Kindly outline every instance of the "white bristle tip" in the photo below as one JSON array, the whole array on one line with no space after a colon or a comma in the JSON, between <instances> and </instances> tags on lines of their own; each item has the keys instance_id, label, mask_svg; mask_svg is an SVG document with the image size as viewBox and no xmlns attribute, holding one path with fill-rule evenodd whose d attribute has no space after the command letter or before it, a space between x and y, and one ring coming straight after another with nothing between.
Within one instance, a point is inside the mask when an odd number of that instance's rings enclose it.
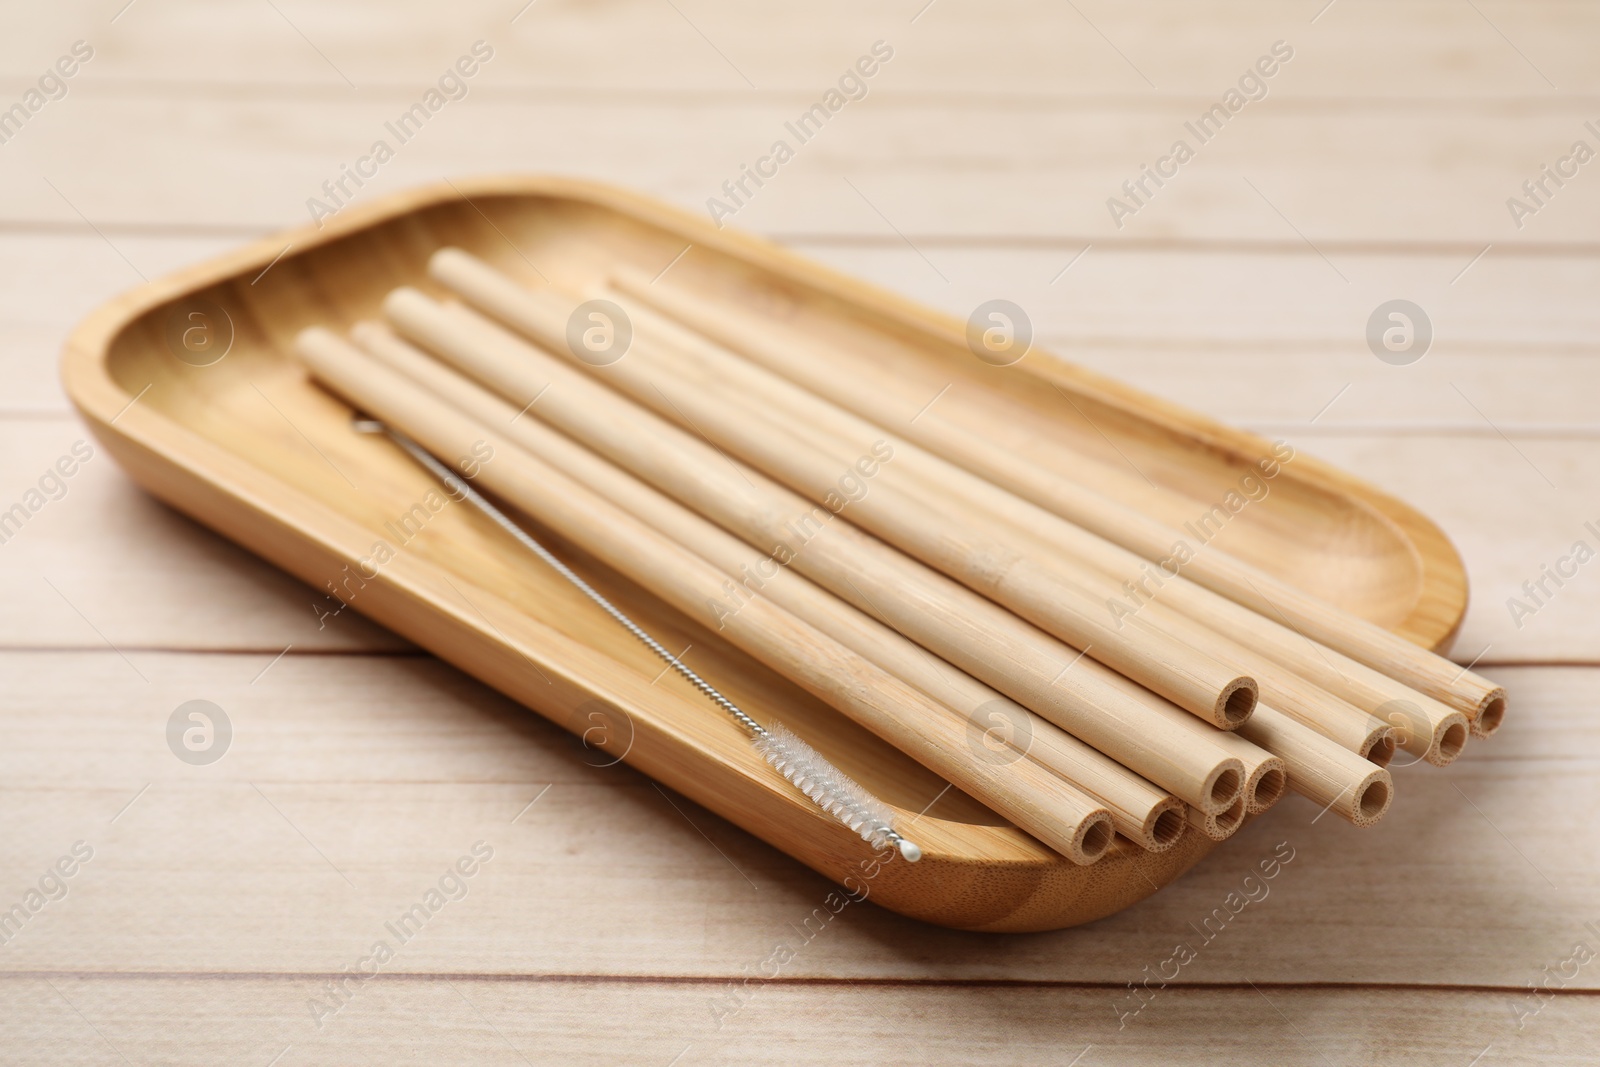
<instances>
[{"instance_id":1,"label":"white bristle tip","mask_svg":"<svg viewBox=\"0 0 1600 1067\"><path fill-rule=\"evenodd\" d=\"M901 855L907 862L912 863L918 862L922 857L922 851L918 845L911 841L907 840L901 840L897 846Z\"/></svg>"}]
</instances>

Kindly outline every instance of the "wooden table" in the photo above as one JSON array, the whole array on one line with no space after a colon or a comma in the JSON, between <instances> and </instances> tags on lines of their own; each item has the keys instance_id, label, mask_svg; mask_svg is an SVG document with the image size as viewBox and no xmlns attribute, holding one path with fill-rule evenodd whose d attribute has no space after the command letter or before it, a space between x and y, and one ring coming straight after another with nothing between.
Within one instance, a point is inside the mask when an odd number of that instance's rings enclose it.
<instances>
[{"instance_id":1,"label":"wooden table","mask_svg":"<svg viewBox=\"0 0 1600 1067\"><path fill-rule=\"evenodd\" d=\"M1600 953L1599 562L1587 563L1517 619L1506 602L1580 540L1600 548L1599 366L1600 163L1561 163L1577 140L1600 149L1596 8L1557 0L1313 0L1187 4L938 0L757 6L725 0L419 4L101 0L0 15L0 109L18 101L80 39L94 54L0 146L0 511L42 487L47 502L0 545L0 970L0 1058L9 1063L619 1063L1477 1064L1594 1062L1600 1026L1600 960L1574 961L1575 943ZM354 195L491 169L566 172L632 185L698 210L881 39L894 56L730 221L959 315L1000 294L1026 307L1044 344L1066 357L1337 462L1422 507L1462 548L1476 595L1455 653L1511 687L1515 710L1501 734L1447 769L1404 768L1393 814L1364 833L1290 800L1153 899L1107 921L1050 935L980 936L927 928L867 905L851 906L808 941L796 931L830 887L793 861L621 766L597 770L559 730L349 613L318 626L317 594L143 496L98 452L59 482L40 478L85 435L56 384L56 348L76 319L117 290L308 217L308 206L480 39L494 54ZM1294 51L1250 102L1117 226L1107 205L1279 40ZM1146 1002L1131 992L1273 851L1292 855L1265 897L1230 918L1175 980ZM1373 309L1399 297L1423 307L1436 335L1425 358L1401 367L1378 360L1365 337ZM369 947L476 844L493 855L389 961L372 961ZM168 749L168 718L194 698L223 707L234 732L225 759L195 766ZM1533 202L1521 188L1548 164L1570 172ZM800 948L774 978L765 963L783 942Z\"/></svg>"}]
</instances>

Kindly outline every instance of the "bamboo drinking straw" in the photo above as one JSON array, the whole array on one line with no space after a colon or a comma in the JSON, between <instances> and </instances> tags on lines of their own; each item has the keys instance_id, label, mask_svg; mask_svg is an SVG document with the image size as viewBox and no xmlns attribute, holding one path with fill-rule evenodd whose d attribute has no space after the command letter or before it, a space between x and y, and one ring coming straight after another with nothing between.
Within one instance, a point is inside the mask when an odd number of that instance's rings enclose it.
<instances>
[{"instance_id":1,"label":"bamboo drinking straw","mask_svg":"<svg viewBox=\"0 0 1600 1067\"><path fill-rule=\"evenodd\" d=\"M984 746L995 724L988 715L1012 727L1021 744L996 750L991 758L1001 763L1025 756L1034 759L1107 807L1118 832L1150 851L1166 851L1180 838L1185 823L1183 803L1045 720L800 577L759 554L738 539L534 418L518 418L516 408L374 323L360 323L351 335L368 352L485 426L497 427L514 443L730 575L741 575L750 595L764 595L800 619L914 685L962 717L971 746Z\"/></svg>"},{"instance_id":2,"label":"bamboo drinking straw","mask_svg":"<svg viewBox=\"0 0 1600 1067\"><path fill-rule=\"evenodd\" d=\"M1231 639L1153 601L1145 605L1146 617L1163 630L1233 669L1250 674L1261 687L1263 696L1302 722L1366 757L1375 752L1380 766L1392 756L1394 728L1300 678L1291 671ZM770 389L772 383L740 377L736 367L719 365L711 373L693 380L695 385L714 392L727 404L740 405L753 387L764 393L763 398L778 404L790 417L766 432L823 449L835 464L848 463L850 455L858 455L864 441L893 436L876 427L866 427L871 435L846 442L823 409L795 403L785 393L796 388L784 381L779 389ZM915 445L895 444L895 469L881 475L887 479L901 473L926 474L914 487L920 501L941 510L963 506L949 497L960 496L978 521L1016 517L1005 509L1004 491L974 492L968 473L920 453ZM1092 567L1071 567L1070 579L1099 601L1119 598L1122 593L1105 573ZM1016 522L1012 530L1051 549L1039 532L1062 520L1012 497L1024 509L1032 509L1031 523ZM1459 714L1442 708L1447 725L1456 724L1464 737L1465 725ZM698 368L675 362L670 368L676 373L692 373ZM920 459L930 460L936 467L927 473L913 465ZM634 326L637 335L641 322L637 316Z\"/></svg>"},{"instance_id":3,"label":"bamboo drinking straw","mask_svg":"<svg viewBox=\"0 0 1600 1067\"><path fill-rule=\"evenodd\" d=\"M1103 854L1113 838L1110 814L1033 762L1022 759L1007 767L988 766L970 756L962 729L927 696L761 598L722 620L721 632L730 642L828 703L966 791L1074 862L1087 865ZM325 330L308 330L298 338L298 351L320 381L349 402L402 432L436 455L466 455L476 441L488 439L496 456L478 475L486 487L695 620L715 628L718 621L707 609L728 577L697 556L667 539L434 397L419 386Z\"/></svg>"},{"instance_id":4,"label":"bamboo drinking straw","mask_svg":"<svg viewBox=\"0 0 1600 1067\"><path fill-rule=\"evenodd\" d=\"M723 350L665 323L678 337L650 348L656 363L695 388L720 397L719 407L767 420L766 434L776 448L780 437L822 450L833 464L845 463L871 440L893 441L896 462L879 476L882 483L913 493L918 501L946 515L960 511L979 524L1004 524L1010 532L1054 554L1062 575L1106 608L1118 622L1134 613L1115 578L1143 580L1150 566L1143 559L945 461ZM1469 730L1462 714L1331 650L1317 649L1305 637L1182 578L1166 583L1137 610L1164 631L1228 667L1254 677L1266 698L1294 718L1367 757L1376 751L1380 765L1392 754L1396 726L1378 716L1398 718L1406 749L1441 766L1454 760L1463 747ZM635 315L636 338L663 325L656 314ZM1157 603L1157 596L1170 598L1174 607L1190 609L1189 616ZM780 422L770 417L771 408L788 415ZM1347 701L1342 693L1362 702L1365 710ZM770 411L756 413L755 402L764 403Z\"/></svg>"},{"instance_id":5,"label":"bamboo drinking straw","mask_svg":"<svg viewBox=\"0 0 1600 1067\"><path fill-rule=\"evenodd\" d=\"M1250 674L1277 708L1355 752L1385 766L1394 754L1396 728L1360 710L1223 633L1209 628L1153 599L1141 609L1155 626L1234 669ZM886 479L907 471L922 476L915 488L926 505L941 507L966 507L979 521L1015 520L1014 531L1039 543L1047 551L1058 547L1046 538L1062 520L1000 490L985 493L963 469L953 468L903 442L895 444L895 468L880 475ZM849 456L859 454L861 442L887 435L879 427L869 427L870 437L859 436L852 442L829 436L830 422L827 410L792 403L783 409L790 417L766 430L777 439L789 438L818 444L835 463L848 462ZM1436 754L1440 763L1453 759L1467 733L1462 715L1435 703L1439 717L1430 731L1427 723L1405 724L1417 741L1417 755ZM1099 568L1071 567L1070 579L1101 602L1119 598L1122 593ZM695 384L718 395L725 404L740 405L742 394L719 384L718 372L694 379ZM715 369L746 392L763 384L738 377L736 368L718 365ZM1409 695L1419 709L1428 699L1396 685L1393 693ZM1283 632L1261 626L1263 638L1288 638ZM781 405L785 397L780 389L764 397ZM673 363L673 372L692 372L693 367ZM1247 754L1238 753L1245 762L1247 775L1253 766ZM930 471L915 466L922 458L930 461ZM1358 675L1367 670L1356 663L1347 665ZM1063 548L1070 554L1077 542L1070 540ZM1249 610L1226 602L1238 614ZM1254 620L1235 620L1247 629Z\"/></svg>"},{"instance_id":6,"label":"bamboo drinking straw","mask_svg":"<svg viewBox=\"0 0 1600 1067\"><path fill-rule=\"evenodd\" d=\"M1288 766L1288 787L1358 826L1370 826L1384 816L1393 798L1393 782L1389 771L1357 756L1267 705L1261 705L1256 716L1239 731L1242 736L1281 757Z\"/></svg>"},{"instance_id":7,"label":"bamboo drinking straw","mask_svg":"<svg viewBox=\"0 0 1600 1067\"><path fill-rule=\"evenodd\" d=\"M1448 765L1461 754L1470 730L1463 714L1310 639L1181 577L1165 583L1135 609L1152 624L1223 663L1256 679L1264 701L1353 751L1386 766L1398 745L1438 766ZM942 494L966 499L988 521L1005 522L1043 547L1070 556L1092 537L994 486L976 485L946 469L919 470L916 451L906 450L900 470L918 474L927 500ZM1133 562L1115 555L1121 549L1100 541L1087 567L1073 567L1071 577L1100 601L1130 610L1112 567ZM1123 579L1144 577L1137 571L1123 570Z\"/></svg>"},{"instance_id":8,"label":"bamboo drinking straw","mask_svg":"<svg viewBox=\"0 0 1600 1067\"><path fill-rule=\"evenodd\" d=\"M866 790L778 721L763 726L683 662L469 484L464 477L403 434L373 419L352 420L352 427L362 433L383 433L438 479L454 498L469 503L585 596L744 730L756 752L791 785L821 810L877 849L893 847L910 863L921 861L922 848L895 829L896 811Z\"/></svg>"},{"instance_id":9,"label":"bamboo drinking straw","mask_svg":"<svg viewBox=\"0 0 1600 1067\"><path fill-rule=\"evenodd\" d=\"M1276 709L1349 750L1383 767L1391 761L1397 748L1397 728L1348 703L1234 639L1203 625L1155 600L1147 602L1143 610L1151 614L1151 622L1222 661L1248 664L1260 686L1262 699L1271 703ZM1465 727L1465 721L1452 711L1450 722ZM1442 737L1432 743L1443 751Z\"/></svg>"},{"instance_id":10,"label":"bamboo drinking straw","mask_svg":"<svg viewBox=\"0 0 1600 1067\"><path fill-rule=\"evenodd\" d=\"M1285 728L1277 720L1286 717L1273 709L1274 727L1256 737L1269 743L1258 747L1245 741L1244 751L1237 751L1249 773L1262 775L1270 789L1281 793L1284 761L1292 759L1313 777L1312 787L1318 782L1336 781L1349 790L1343 804L1334 804L1341 815L1360 825L1370 824L1384 810L1375 799L1392 793L1392 784L1386 777L1371 778L1371 766L1339 759L1325 737L1307 737L1303 732ZM1392 754L1391 728L1349 708L1348 717L1354 717L1359 734L1352 738L1355 748L1367 755L1376 745L1380 763ZM1302 694L1310 705L1332 716L1339 711L1336 700L1290 673L1279 669L1274 674L1281 675L1287 691ZM807 408L789 408L784 425L806 425L813 428L827 420L825 412ZM1205 629L1179 616L1183 637L1210 640ZM947 490L971 480L960 471L940 472L949 476L939 482ZM996 499L976 495L971 503L984 511L1005 510ZM1465 726L1459 713L1440 707L1456 729L1464 738ZM1053 521L1053 516L1040 514L1032 525L1035 530ZM1338 794L1315 793L1323 804L1333 804ZM1209 833L1231 829L1225 824L1208 824L1202 828ZM713 375L696 381L701 387L714 388ZM1220 651L1242 652L1239 646L1212 645ZM735 368L718 366L718 373L734 374ZM1177 615L1159 605L1155 614ZM723 402L734 403L734 397L722 396ZM1263 810L1266 803L1257 803L1250 806ZM1130 685L1125 679L1115 678L1113 682ZM681 372L691 368L675 366L671 369ZM740 379L741 386L748 387L753 383ZM1230 604L1242 613L1248 610ZM896 461L907 458L897 453ZM1270 759L1271 764L1263 764L1263 758ZM770 432L776 434L783 432L773 428ZM834 453L836 461L843 453ZM1283 746L1281 752L1271 746ZM1032 507L1019 501L1025 509Z\"/></svg>"},{"instance_id":11,"label":"bamboo drinking straw","mask_svg":"<svg viewBox=\"0 0 1600 1067\"><path fill-rule=\"evenodd\" d=\"M980 479L959 476L959 469L913 449L908 450L901 469L919 475L924 492L940 491L975 502L990 521L1007 522L1045 548L1069 557L1080 556L1088 566L1073 568L1072 577L1105 602L1149 616L1153 624L1221 661L1256 678L1264 698L1285 713L1356 752L1386 765L1396 744L1440 767L1454 761L1464 748L1470 731L1464 714L1303 635L1184 578L1168 580L1131 610L1118 582L1143 580L1150 566L1124 550Z\"/></svg>"},{"instance_id":12,"label":"bamboo drinking straw","mask_svg":"<svg viewBox=\"0 0 1600 1067\"><path fill-rule=\"evenodd\" d=\"M1507 705L1503 688L1366 620L1349 613L1243 561L1218 551L1203 551L1184 565L1184 573L1196 582L1269 618L1285 617L1299 631L1361 663L1463 713L1477 736L1487 736L1500 726ZM636 272L624 270L614 276L619 287L690 327L870 421L900 424L893 409L908 400L896 392L894 380L872 374L870 366L853 375L836 374L830 361L816 358L815 342L791 336L727 303L712 303L677 289L654 285ZM1180 532L953 424L933 419L918 419L906 425L902 434L921 446L1155 563L1167 558Z\"/></svg>"},{"instance_id":13,"label":"bamboo drinking straw","mask_svg":"<svg viewBox=\"0 0 1600 1067\"><path fill-rule=\"evenodd\" d=\"M875 490L850 503L852 522L960 581L1206 721L1228 730L1245 721L1257 697L1255 681L1136 619L1112 626L1102 606L1042 562L1017 553L1008 541L983 524L945 513L942 517L908 496L888 501L889 493L874 485ZM842 472L836 464L810 449L796 449L751 425L727 405L707 403L703 393L662 377L650 378L627 359L590 371L665 417L683 422L780 482L820 503L837 496ZM431 258L430 272L476 306L529 335L545 347L581 363L567 348L567 324L576 304L551 291L533 293L463 252L446 248Z\"/></svg>"},{"instance_id":14,"label":"bamboo drinking straw","mask_svg":"<svg viewBox=\"0 0 1600 1067\"><path fill-rule=\"evenodd\" d=\"M834 522L832 513L738 465L705 442L668 423L486 319L460 307L445 307L412 290L398 290L385 301L385 314L405 334L513 402L780 561L790 565L837 596L1039 714L1161 788L1204 810L1226 810L1242 789L1242 765L1214 744L1199 744L1172 725L1171 718L1185 714L1168 703L1139 703L1094 678L1077 652L970 590L844 523Z\"/></svg>"},{"instance_id":15,"label":"bamboo drinking straw","mask_svg":"<svg viewBox=\"0 0 1600 1067\"><path fill-rule=\"evenodd\" d=\"M1242 797L1225 811L1218 813L1204 813L1192 808L1188 809L1187 818L1190 824L1215 841L1222 841L1232 836L1243 823L1247 808L1246 801Z\"/></svg>"},{"instance_id":16,"label":"bamboo drinking straw","mask_svg":"<svg viewBox=\"0 0 1600 1067\"><path fill-rule=\"evenodd\" d=\"M1277 755L1248 740L1237 732L1221 731L1191 717L1187 720L1178 720L1184 729L1198 740L1214 743L1241 761L1244 774L1244 787L1241 793L1242 810L1257 815L1269 809L1283 796L1286 787L1287 767L1285 761ZM1112 684L1121 683L1132 688L1136 684L1118 676ZM1230 834L1235 827L1224 821L1224 827ZM1224 813L1206 811L1206 815L1221 817Z\"/></svg>"},{"instance_id":17,"label":"bamboo drinking straw","mask_svg":"<svg viewBox=\"0 0 1600 1067\"><path fill-rule=\"evenodd\" d=\"M1386 810L1393 784L1386 772L1375 776L1373 764L1345 758L1335 743L1317 733L1310 733L1277 709L1268 709L1270 728L1254 732L1242 730L1245 751L1237 751L1249 772L1255 767L1281 793L1284 763L1290 764L1289 779L1293 785L1297 766L1304 780L1295 787L1358 825L1370 825ZM718 403L737 404L737 397L717 391L716 380L737 380L742 391L752 390L776 403L784 399L783 390L761 392L762 381L755 375L741 374L736 366L717 364L714 373L690 378L696 387L718 392ZM779 403L786 427L804 425L813 430L835 422L824 407ZM1286 671L1275 670L1289 691L1305 694L1311 706L1333 716L1337 708L1333 698ZM1361 731L1358 746L1369 750L1377 741L1389 743L1390 728L1350 708ZM958 470L943 470L936 459L927 483L958 494L975 480ZM973 492L967 501L977 510L1013 518L1001 492L989 495ZM1206 833L1227 835L1234 827L1214 812L1192 812L1189 820ZM1018 499L1017 504L1032 531L1065 525ZM1154 615L1176 617L1185 639L1209 640L1205 629L1157 604ZM1459 743L1465 736L1465 721L1459 713L1439 705ZM670 364L671 372L693 375L694 368L680 362ZM918 450L913 447L896 453L895 462L912 459ZM1244 652L1243 648L1212 644L1220 650ZM772 425L766 432L781 437L785 432ZM1259 760L1270 752L1270 772ZM1392 748L1381 747L1380 759L1392 754ZM1116 678L1113 684L1132 685L1126 679ZM1350 663L1351 670L1366 671L1361 665ZM835 462L849 451L832 453ZM1249 610L1229 603L1238 614Z\"/></svg>"}]
</instances>

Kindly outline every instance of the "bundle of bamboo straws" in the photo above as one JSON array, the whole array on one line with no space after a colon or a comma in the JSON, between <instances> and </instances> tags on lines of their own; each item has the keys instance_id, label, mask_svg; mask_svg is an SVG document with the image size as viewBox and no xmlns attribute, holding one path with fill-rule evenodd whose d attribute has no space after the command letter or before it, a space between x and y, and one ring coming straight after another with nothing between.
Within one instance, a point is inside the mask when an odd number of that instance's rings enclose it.
<instances>
[{"instance_id":1,"label":"bundle of bamboo straws","mask_svg":"<svg viewBox=\"0 0 1600 1067\"><path fill-rule=\"evenodd\" d=\"M496 449L477 483L892 744L1079 865L1099 860L1117 832L1152 853L1170 849L1189 825L1219 841L1291 790L1361 827L1381 819L1394 795L1388 764L1398 748L1438 766L1453 761L1471 736L1492 734L1505 714L1504 689L1212 547L1196 555L1131 619L1107 607L1178 539L1166 525L982 439L944 425L936 434L891 415L892 397L808 358L809 339L623 269L585 296L515 280L459 249L442 249L430 260L429 275L460 300L441 303L410 287L393 291L382 305L387 324L359 323L347 341L320 327L302 332L297 347L314 376L335 393L440 456L466 455L482 440ZM633 335L624 357L602 365L568 337L575 310L595 296L624 307ZM997 760L971 736L1004 720L1017 750Z\"/></svg>"}]
</instances>

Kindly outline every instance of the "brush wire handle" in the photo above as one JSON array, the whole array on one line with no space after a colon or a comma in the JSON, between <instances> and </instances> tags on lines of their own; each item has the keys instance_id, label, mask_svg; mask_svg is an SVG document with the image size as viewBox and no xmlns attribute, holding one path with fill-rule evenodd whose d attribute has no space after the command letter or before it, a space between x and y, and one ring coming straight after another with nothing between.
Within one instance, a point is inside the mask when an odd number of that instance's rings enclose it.
<instances>
[{"instance_id":1,"label":"brush wire handle","mask_svg":"<svg viewBox=\"0 0 1600 1067\"><path fill-rule=\"evenodd\" d=\"M761 756L814 804L878 849L893 846L910 863L921 859L921 848L893 829L893 814L889 807L832 764L791 731L776 722L769 728L760 724L679 659L545 547L424 448L400 432L376 420L358 419L352 424L361 433L384 433L447 487L453 495L474 505L576 588L712 702L744 727Z\"/></svg>"}]
</instances>

